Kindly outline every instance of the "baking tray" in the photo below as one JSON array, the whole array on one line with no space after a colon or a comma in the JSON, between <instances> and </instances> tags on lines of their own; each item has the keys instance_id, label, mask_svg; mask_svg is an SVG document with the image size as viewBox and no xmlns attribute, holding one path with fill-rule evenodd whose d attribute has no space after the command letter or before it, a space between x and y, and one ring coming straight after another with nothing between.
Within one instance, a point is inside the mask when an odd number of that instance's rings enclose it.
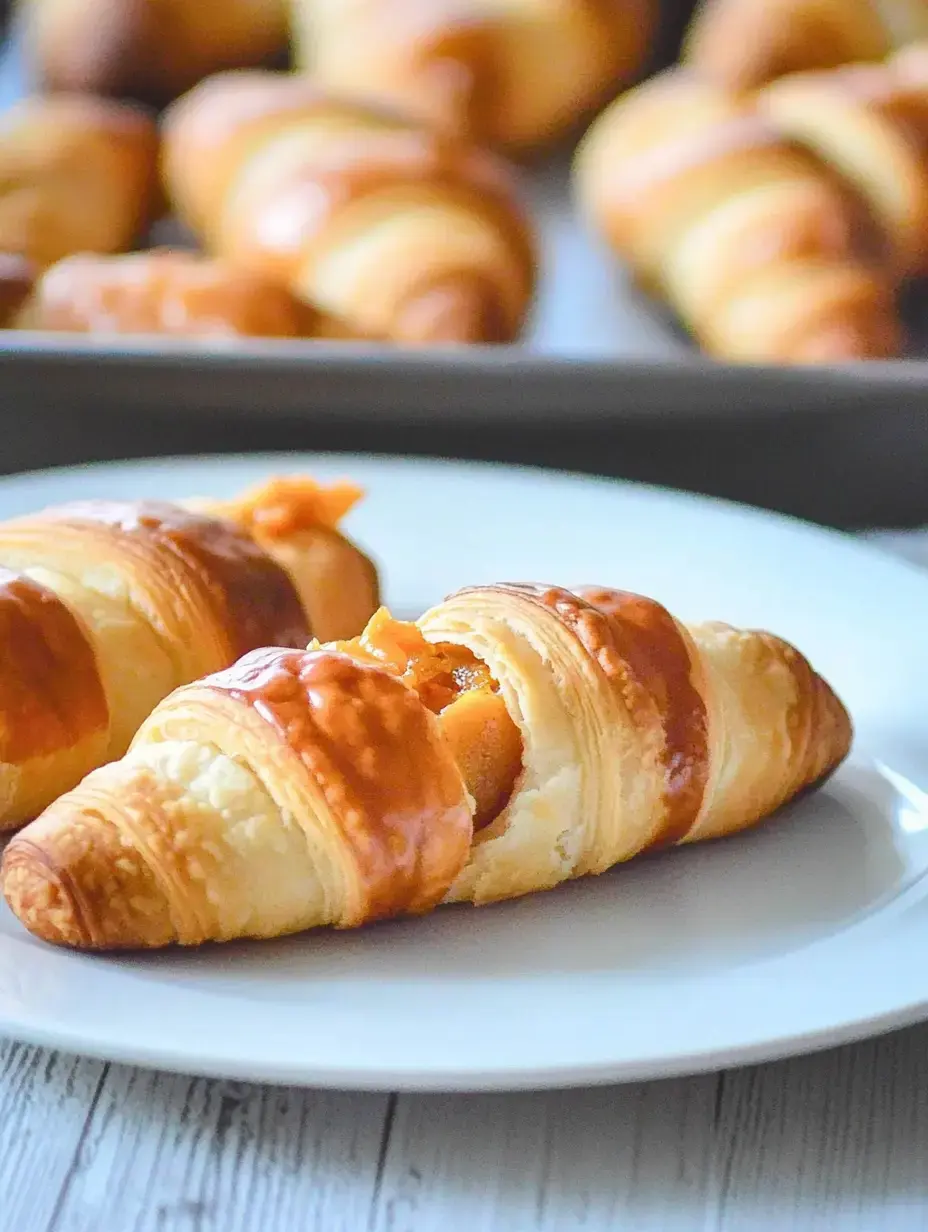
<instances>
[{"instance_id":1,"label":"baking tray","mask_svg":"<svg viewBox=\"0 0 928 1232\"><path fill-rule=\"evenodd\" d=\"M58 334L0 333L0 408L16 408L15 432L6 431L0 471L52 463L216 448L358 448L360 438L367 449L551 464L675 485L761 504L838 525L911 525L928 517L928 299L916 289L906 309L912 335L924 340L906 360L810 369L721 364L699 355L665 311L633 287L616 261L583 229L569 204L569 150L523 177L540 232L544 257L539 295L525 337L518 345L411 351L370 344L241 340L230 346L157 340L101 341ZM0 56L0 108L24 92L29 82L15 31ZM680 8L666 28L654 65L671 61L686 13ZM169 222L157 239L174 239Z\"/></svg>"}]
</instances>

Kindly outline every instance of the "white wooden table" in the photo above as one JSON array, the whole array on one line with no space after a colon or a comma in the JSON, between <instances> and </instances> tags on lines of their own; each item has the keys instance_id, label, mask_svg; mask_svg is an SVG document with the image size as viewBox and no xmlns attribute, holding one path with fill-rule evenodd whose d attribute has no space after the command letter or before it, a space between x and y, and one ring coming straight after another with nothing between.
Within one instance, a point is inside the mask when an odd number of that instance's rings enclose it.
<instances>
[{"instance_id":1,"label":"white wooden table","mask_svg":"<svg viewBox=\"0 0 928 1232\"><path fill-rule=\"evenodd\" d=\"M928 1032L926 1025L812 1057L689 1079L569 1092L497 1096L416 1097L322 1093L154 1074L0 1041L0 1232L459 1232L813 1232L920 1232L928 1229ZM889 545L928 565L928 532Z\"/></svg>"}]
</instances>

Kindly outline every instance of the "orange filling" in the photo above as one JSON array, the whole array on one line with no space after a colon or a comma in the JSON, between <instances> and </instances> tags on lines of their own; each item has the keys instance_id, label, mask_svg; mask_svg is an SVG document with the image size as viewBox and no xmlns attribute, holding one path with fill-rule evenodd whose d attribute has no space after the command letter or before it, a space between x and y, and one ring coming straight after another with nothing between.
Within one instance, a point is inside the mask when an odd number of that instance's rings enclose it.
<instances>
[{"instance_id":1,"label":"orange filling","mask_svg":"<svg viewBox=\"0 0 928 1232\"><path fill-rule=\"evenodd\" d=\"M477 830L491 823L507 805L522 767L522 740L488 667L464 647L448 643L430 644L415 624L395 620L381 607L358 638L334 646L357 659L368 660L384 667L416 691L425 706L437 715L476 806L474 824Z\"/></svg>"},{"instance_id":2,"label":"orange filling","mask_svg":"<svg viewBox=\"0 0 928 1232\"><path fill-rule=\"evenodd\" d=\"M299 532L321 526L334 529L363 496L363 490L346 480L324 487L307 476L280 476L244 494L241 498L225 503L211 503L210 510L214 515L232 520L248 534L265 539L288 538Z\"/></svg>"}]
</instances>

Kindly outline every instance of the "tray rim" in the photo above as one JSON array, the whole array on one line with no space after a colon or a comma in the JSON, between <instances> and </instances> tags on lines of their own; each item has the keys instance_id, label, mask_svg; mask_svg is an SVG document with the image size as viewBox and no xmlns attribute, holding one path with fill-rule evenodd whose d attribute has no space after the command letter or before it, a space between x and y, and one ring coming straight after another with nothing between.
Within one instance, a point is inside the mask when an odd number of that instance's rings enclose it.
<instances>
[{"instance_id":1,"label":"tray rim","mask_svg":"<svg viewBox=\"0 0 928 1232\"><path fill-rule=\"evenodd\" d=\"M722 363L697 354L651 357L569 356L531 351L523 345L398 349L392 345L314 340L238 339L220 344L149 336L115 337L111 340L40 332L0 331L0 394L11 406L25 397L87 413L107 402L159 413L342 421L353 418L438 423L649 425L667 429L686 423L746 424L777 419L799 423L810 418L861 411L889 416L928 404L928 359L915 358L810 367Z\"/></svg>"}]
</instances>

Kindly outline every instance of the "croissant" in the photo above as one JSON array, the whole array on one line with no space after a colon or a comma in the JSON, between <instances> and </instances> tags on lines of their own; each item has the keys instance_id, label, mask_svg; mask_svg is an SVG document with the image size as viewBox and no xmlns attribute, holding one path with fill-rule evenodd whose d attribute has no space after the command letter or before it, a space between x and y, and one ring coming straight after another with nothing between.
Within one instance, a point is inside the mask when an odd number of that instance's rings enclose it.
<instances>
[{"instance_id":1,"label":"croissant","mask_svg":"<svg viewBox=\"0 0 928 1232\"><path fill-rule=\"evenodd\" d=\"M375 96L476 142L522 150L548 144L566 132L624 82L637 75L649 51L657 13L656 0L536 0L517 6L492 0L292 0L295 59L328 89Z\"/></svg>"},{"instance_id":2,"label":"croissant","mask_svg":"<svg viewBox=\"0 0 928 1232\"><path fill-rule=\"evenodd\" d=\"M374 566L336 530L337 519L359 494L347 484L320 491L309 479L280 480L227 505L196 501L190 508L159 502L90 502L60 506L0 524L0 643L4 648L4 667L0 677L0 831L28 820L97 765L122 755L143 718L176 686L231 664L247 651L268 644L303 646L312 631L343 635L360 629L379 601Z\"/></svg>"},{"instance_id":3,"label":"croissant","mask_svg":"<svg viewBox=\"0 0 928 1232\"><path fill-rule=\"evenodd\" d=\"M162 249L117 256L73 255L48 268L14 318L17 328L100 334L156 334L221 338L248 336L296 338L339 335L335 324L300 301L274 281L222 261L190 252Z\"/></svg>"},{"instance_id":4,"label":"croissant","mask_svg":"<svg viewBox=\"0 0 928 1232\"><path fill-rule=\"evenodd\" d=\"M286 0L18 0L27 53L33 71L45 89L82 92L95 95L135 98L157 105L167 103L211 73L228 68L258 66L284 51L287 40Z\"/></svg>"},{"instance_id":5,"label":"croissant","mask_svg":"<svg viewBox=\"0 0 928 1232\"><path fill-rule=\"evenodd\" d=\"M282 935L315 926L355 927L385 917L425 912L444 902L485 903L543 890L663 847L729 835L752 825L800 792L823 782L850 750L851 724L843 705L797 650L770 634L713 624L684 627L654 600L617 591L499 584L461 591L411 625L378 612L359 639L301 650L257 650L224 671L175 691L146 719L124 759L95 771L10 842L3 859L0 882L11 909L29 930L46 941L90 949L150 947Z\"/></svg>"},{"instance_id":6,"label":"croissant","mask_svg":"<svg viewBox=\"0 0 928 1232\"><path fill-rule=\"evenodd\" d=\"M925 45L913 45L879 65L848 65L826 72L797 73L774 82L758 93L758 109L787 138L798 142L841 176L867 210L884 245L884 253L896 278L900 279L928 272L928 74L924 70Z\"/></svg>"},{"instance_id":7,"label":"croissant","mask_svg":"<svg viewBox=\"0 0 928 1232\"><path fill-rule=\"evenodd\" d=\"M927 237L924 208L928 173L906 130L915 107L894 108L893 66L888 65L781 79L748 99L706 82L684 69L671 69L616 101L594 123L577 151L573 180L580 209L646 289L666 299L708 353L733 360L815 363L898 355L904 341L893 294L903 276L917 271ZM894 177L897 167L909 173L901 184Z\"/></svg>"},{"instance_id":8,"label":"croissant","mask_svg":"<svg viewBox=\"0 0 928 1232\"><path fill-rule=\"evenodd\" d=\"M682 61L716 83L736 89L752 89L791 72L830 68L853 62L878 61L909 42L928 37L928 9L923 0L702 0L683 42Z\"/></svg>"},{"instance_id":9,"label":"croissant","mask_svg":"<svg viewBox=\"0 0 928 1232\"><path fill-rule=\"evenodd\" d=\"M158 203L157 160L157 129L148 114L126 104L86 97L63 95L22 99L0 115L0 251L23 256L40 269L78 251L111 252L127 249L152 219Z\"/></svg>"},{"instance_id":10,"label":"croissant","mask_svg":"<svg viewBox=\"0 0 928 1232\"><path fill-rule=\"evenodd\" d=\"M293 292L363 336L409 343L506 341L518 334L529 305L534 284L534 242L508 169L487 153L366 104L339 99L296 75L239 72L213 76L170 107L164 126L165 179L177 210L214 253L288 285Z\"/></svg>"}]
</instances>

